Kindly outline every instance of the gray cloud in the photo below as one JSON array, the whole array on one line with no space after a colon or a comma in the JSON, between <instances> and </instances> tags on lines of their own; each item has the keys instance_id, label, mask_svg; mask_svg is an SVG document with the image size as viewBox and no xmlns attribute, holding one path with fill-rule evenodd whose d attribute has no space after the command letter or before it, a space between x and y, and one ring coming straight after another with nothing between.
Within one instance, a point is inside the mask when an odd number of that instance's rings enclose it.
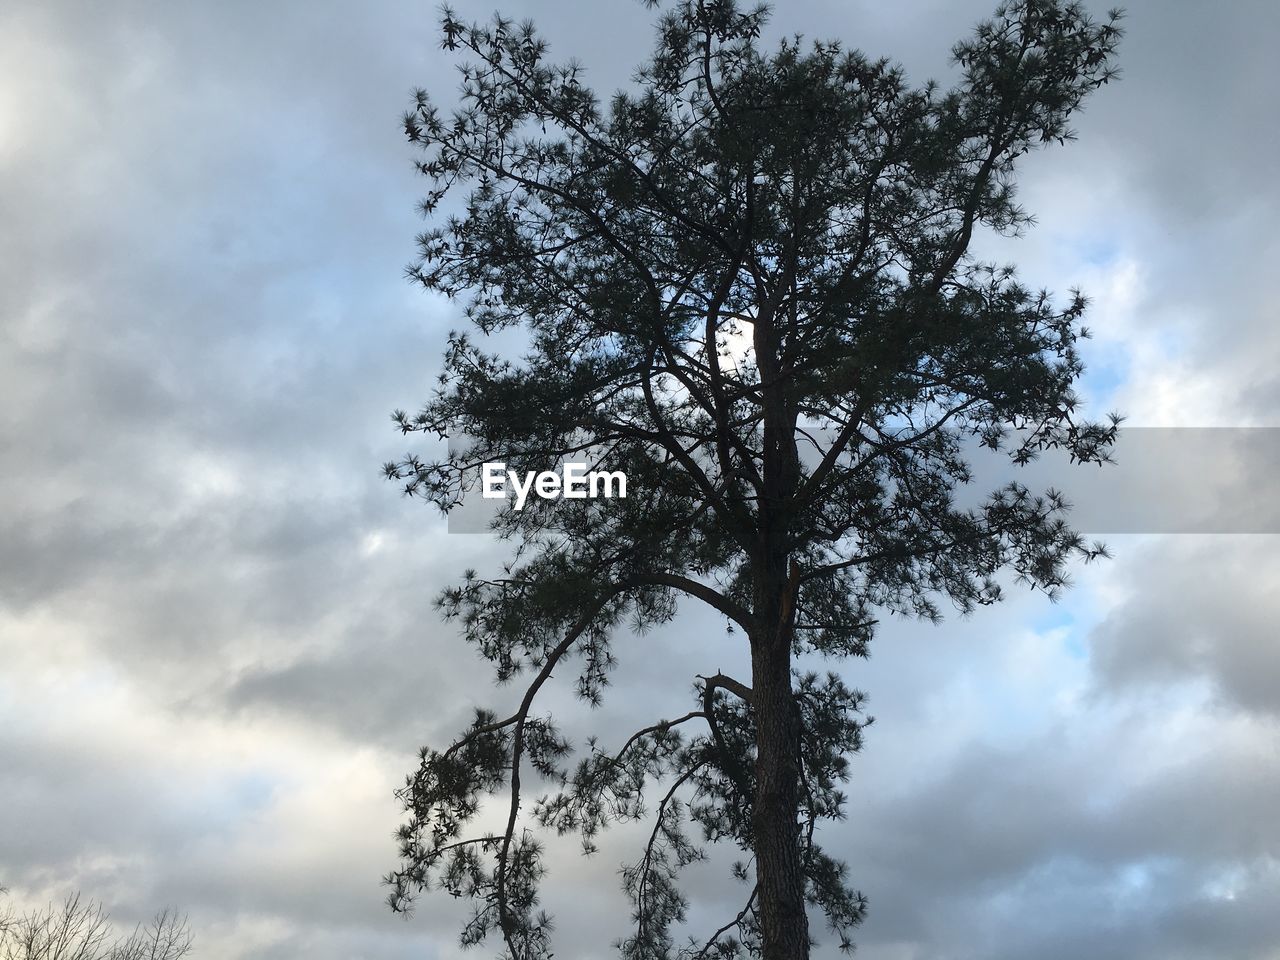
<instances>
[{"instance_id":1,"label":"gray cloud","mask_svg":"<svg viewBox=\"0 0 1280 960\"><path fill-rule=\"evenodd\" d=\"M1275 624L1280 614L1275 543L1272 537L1200 538L1143 550L1120 583L1125 599L1091 633L1097 683L1106 692L1167 687L1170 683L1209 683L1215 698L1229 708L1272 715L1280 714L1280 647L1275 638Z\"/></svg>"}]
</instances>

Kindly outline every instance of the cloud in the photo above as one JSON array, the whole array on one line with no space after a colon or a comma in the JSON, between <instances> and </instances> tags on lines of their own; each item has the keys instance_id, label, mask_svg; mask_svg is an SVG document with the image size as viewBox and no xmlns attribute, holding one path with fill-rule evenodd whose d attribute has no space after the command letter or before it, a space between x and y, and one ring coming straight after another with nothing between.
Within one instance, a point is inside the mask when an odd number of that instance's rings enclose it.
<instances>
[{"instance_id":1,"label":"cloud","mask_svg":"<svg viewBox=\"0 0 1280 960\"><path fill-rule=\"evenodd\" d=\"M1108 616L1092 630L1090 638L1097 684L1105 694L1131 694L1136 690L1157 690L1179 684L1206 683L1224 708L1280 716L1280 645L1274 640L1280 578L1272 537L1224 537L1177 540L1143 550L1115 586L1124 596Z\"/></svg>"}]
</instances>

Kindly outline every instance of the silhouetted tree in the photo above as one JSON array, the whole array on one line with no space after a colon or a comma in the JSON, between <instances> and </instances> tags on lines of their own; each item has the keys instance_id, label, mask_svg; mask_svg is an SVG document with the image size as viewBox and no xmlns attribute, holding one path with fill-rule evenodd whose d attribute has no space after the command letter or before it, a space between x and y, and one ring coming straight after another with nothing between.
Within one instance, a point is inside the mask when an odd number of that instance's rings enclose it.
<instances>
[{"instance_id":1,"label":"silhouetted tree","mask_svg":"<svg viewBox=\"0 0 1280 960\"><path fill-rule=\"evenodd\" d=\"M74 892L59 905L51 904L44 908L23 914L16 913L9 907L0 916L0 960L179 960L190 953L194 941L186 919L170 909L161 910L148 924L138 926L127 936L118 935L101 906Z\"/></svg>"},{"instance_id":2,"label":"silhouetted tree","mask_svg":"<svg viewBox=\"0 0 1280 960\"><path fill-rule=\"evenodd\" d=\"M514 713L482 711L450 747L425 750L401 794L408 814L390 901L399 910L431 885L476 901L463 944L499 931L511 958L549 957L550 919L537 908L543 864L536 828L580 833L586 850L609 822L653 816L649 842L622 875L634 922L619 946L624 958L756 956L800 960L811 948L806 902L820 909L843 946L866 908L841 862L818 846L814 825L840 816L847 757L861 745L863 696L835 675L803 669L806 658L865 656L879 615L889 612L938 620L940 599L966 611L998 600L1000 571L1055 594L1071 558L1099 555L1064 523L1061 498L1009 485L972 510L956 506L952 492L970 479L962 444L971 437L1024 463L1046 447L1065 447L1077 461L1105 461L1118 421L1082 421L1074 392L1085 299L1076 293L1062 305L967 253L976 229L1015 234L1031 221L1012 196L1015 160L1040 145L1070 139L1068 119L1091 91L1113 78L1119 13L1095 22L1075 2L1014 0L952 50L961 78L952 90L910 86L899 68L831 43L760 45L766 8L742 9L732 0L683 0L659 19L656 51L630 89L601 102L574 63L552 65L532 24L468 24L443 11L443 48L463 53L460 106L449 115L421 91L403 123L430 186L421 209L434 219L409 274L427 289L465 300L468 323L482 335L517 327L527 346L518 361L487 350L467 332L451 335L439 388L417 415L394 414L400 430L465 439L449 456L387 464L387 475L447 512L476 481L481 462L501 460L521 472L585 455L629 474L628 499L542 501L502 513L494 528L520 548L500 577L467 576L438 602L505 680L530 677ZM535 701L553 672L578 664L577 693L598 704L614 662L610 644L624 624L641 630L671 619L680 595L706 602L747 638L751 677L697 676L691 712L649 724L611 751L591 740L578 755ZM675 946L688 904L677 883L681 867L705 856L701 840L737 845L746 906L708 939ZM484 830L483 800L504 797L501 822ZM551 794L526 804L530 771L551 784Z\"/></svg>"}]
</instances>

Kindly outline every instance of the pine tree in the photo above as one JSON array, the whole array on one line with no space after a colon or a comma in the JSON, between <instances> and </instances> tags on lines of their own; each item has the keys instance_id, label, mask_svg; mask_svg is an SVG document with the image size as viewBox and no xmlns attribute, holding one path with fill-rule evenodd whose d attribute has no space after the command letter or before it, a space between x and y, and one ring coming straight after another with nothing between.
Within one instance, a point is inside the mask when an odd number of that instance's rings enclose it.
<instances>
[{"instance_id":1,"label":"pine tree","mask_svg":"<svg viewBox=\"0 0 1280 960\"><path fill-rule=\"evenodd\" d=\"M578 832L587 851L609 823L649 817L649 841L622 875L633 918L619 945L623 958L809 956L811 905L845 947L867 907L839 860L817 843L816 824L839 816L848 757L861 746L864 696L813 662L866 656L878 620L889 613L938 620L944 603L966 612L999 599L1002 575L1056 595L1072 560L1100 555L1067 525L1061 497L1012 484L967 510L952 495L971 479L964 445L974 440L1023 464L1048 447L1066 448L1077 462L1106 461L1118 420L1083 420L1075 392L1086 298L1075 292L1063 302L1020 285L1012 269L977 262L968 250L977 229L1017 235L1032 219L1014 200L1014 163L1031 149L1072 138L1068 120L1090 92L1114 78L1119 13L1096 22L1075 2L1012 0L952 50L960 78L954 89L909 85L900 68L828 42L760 41L768 11L727 0L682 0L659 18L656 51L630 89L599 100L576 63L553 64L532 24L469 24L442 12L442 48L461 55L461 105L446 115L421 91L403 123L430 186L421 207L431 221L409 275L424 287L463 302L469 330L451 336L439 387L417 415L394 414L401 431L466 440L446 456L409 455L385 469L408 493L450 510L491 460L524 472L584 455L628 474L627 499L536 500L501 514L494 529L519 547L500 576L470 574L439 598L440 610L494 666L498 681L523 677L524 694L510 715L481 710L452 746L425 750L401 794L407 813L390 900L397 910L433 886L475 902L463 944L500 934L512 959L551 956L551 920L537 907L544 870L539 831ZM611 645L670 620L681 597L711 605L750 647L750 677L688 677L696 692L688 715L649 723L620 745L574 748L536 700L550 678L575 664L578 695L598 705L615 662ZM716 842L737 846L746 905L717 932L684 942L687 903L678 875ZM519 329L527 348L517 360L485 346L485 336ZM503 827L475 826L488 797L504 804Z\"/></svg>"}]
</instances>

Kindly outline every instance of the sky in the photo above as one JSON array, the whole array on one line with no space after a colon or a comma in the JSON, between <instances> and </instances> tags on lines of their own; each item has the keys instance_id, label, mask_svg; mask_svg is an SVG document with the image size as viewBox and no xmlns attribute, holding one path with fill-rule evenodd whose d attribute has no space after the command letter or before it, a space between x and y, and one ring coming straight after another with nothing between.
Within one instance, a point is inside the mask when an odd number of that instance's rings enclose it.
<instances>
[{"instance_id":1,"label":"sky","mask_svg":"<svg viewBox=\"0 0 1280 960\"><path fill-rule=\"evenodd\" d=\"M387 415L424 398L459 309L405 283L422 187L397 120L415 86L452 91L452 66L437 48L434 5L391 0L93 4L8 0L0 12L0 881L20 908L82 890L127 926L169 903L188 913L200 956L229 960L455 958L458 905L428 899L408 921L386 910L380 878L395 866L396 789L423 744L443 745L475 705L511 698L430 607L433 596L466 566L493 569L503 554L488 536L447 535L443 520L381 479L379 465L406 452ZM877 719L852 767L847 820L824 834L871 902L857 939L862 960L1280 959L1280 555L1274 535L1108 536L1115 559L1081 569L1061 603L1015 591L1004 604L937 627L894 621L879 634L871 659L844 668ZM1268 1L1132 0L1120 59L1124 79L1100 91L1077 122L1078 142L1026 158L1020 196L1039 224L1021 241L982 241L980 254L1016 261L1029 283L1092 296L1085 391L1094 414L1118 408L1133 426L1280 426L1276 170L1279 7ZM621 644L619 678L605 707L592 715L559 692L569 732L612 731L687 711L692 679L743 657L711 613L689 606L665 629ZM911 79L950 78L947 51L991 6L974 0L795 0L776 12L772 32L827 37L902 61ZM649 50L651 13L632 0L539 0L501 8L537 20L557 58L579 57L598 91L617 89ZM628 836L587 862L554 843L547 904L560 918L560 958L604 957L626 914L616 875ZM695 876L694 933L720 925L738 893ZM485 19L492 8L459 0L459 15Z\"/></svg>"}]
</instances>

